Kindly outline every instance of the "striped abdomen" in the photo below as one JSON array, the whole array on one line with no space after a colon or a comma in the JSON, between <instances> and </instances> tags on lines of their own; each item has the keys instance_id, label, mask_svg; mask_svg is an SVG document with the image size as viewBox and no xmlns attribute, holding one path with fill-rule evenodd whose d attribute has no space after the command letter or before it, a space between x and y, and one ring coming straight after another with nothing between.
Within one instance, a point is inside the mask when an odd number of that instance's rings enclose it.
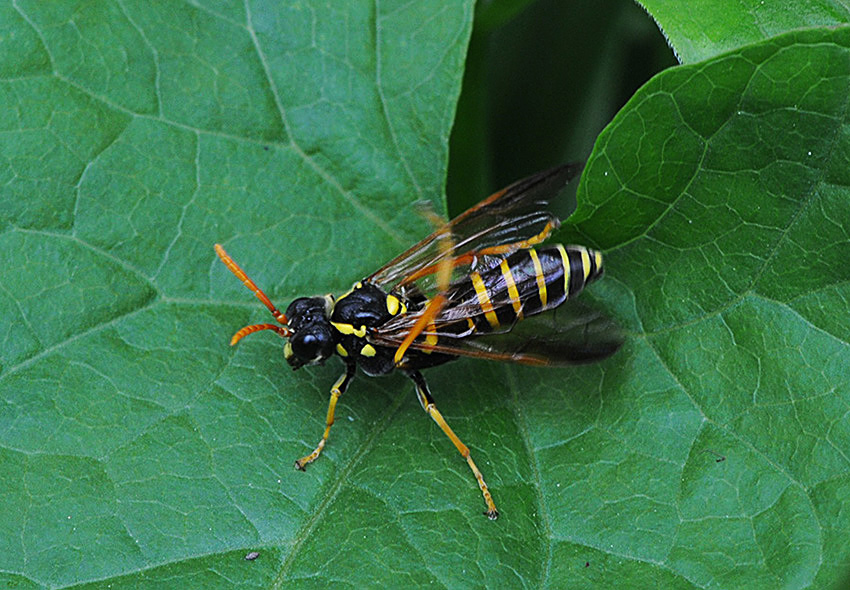
<instances>
[{"instance_id":1,"label":"striped abdomen","mask_svg":"<svg viewBox=\"0 0 850 590\"><path fill-rule=\"evenodd\" d=\"M552 309L580 293L586 285L602 276L602 253L580 246L565 246L557 244L545 247L520 250L509 255L497 265L480 272L474 272L453 284L448 293L448 308L462 309L475 312L467 314L469 329L479 333L510 328L516 320Z\"/></svg>"}]
</instances>

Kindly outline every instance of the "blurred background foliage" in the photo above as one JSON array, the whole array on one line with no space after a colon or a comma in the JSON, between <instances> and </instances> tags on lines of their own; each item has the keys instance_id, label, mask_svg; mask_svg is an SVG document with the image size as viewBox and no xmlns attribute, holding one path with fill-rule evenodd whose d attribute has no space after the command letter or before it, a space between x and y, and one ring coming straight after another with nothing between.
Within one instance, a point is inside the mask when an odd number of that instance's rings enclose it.
<instances>
[{"instance_id":1,"label":"blurred background foliage","mask_svg":"<svg viewBox=\"0 0 850 590\"><path fill-rule=\"evenodd\" d=\"M642 84L656 73L677 64L675 56L653 20L639 5L627 0L603 0L592 2L576 0L492 0L478 2L455 125L451 134L447 189L449 215L453 216L498 189L539 170L567 161L586 160L600 131Z\"/></svg>"}]
</instances>

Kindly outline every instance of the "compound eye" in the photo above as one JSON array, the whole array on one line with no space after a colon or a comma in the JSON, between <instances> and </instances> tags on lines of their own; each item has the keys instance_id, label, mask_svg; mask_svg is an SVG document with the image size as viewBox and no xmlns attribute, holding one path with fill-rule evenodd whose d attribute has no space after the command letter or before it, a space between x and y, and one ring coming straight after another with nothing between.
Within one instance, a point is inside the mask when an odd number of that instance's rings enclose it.
<instances>
[{"instance_id":1,"label":"compound eye","mask_svg":"<svg viewBox=\"0 0 850 590\"><path fill-rule=\"evenodd\" d=\"M286 359L292 366L296 368L305 364L310 364L322 362L332 354L332 341L330 333L321 326L312 326L310 330L294 334L290 340L291 356Z\"/></svg>"},{"instance_id":2,"label":"compound eye","mask_svg":"<svg viewBox=\"0 0 850 590\"><path fill-rule=\"evenodd\" d=\"M305 359L315 359L321 347L321 339L314 334L310 333L306 333L300 338L295 338L293 342L293 348L295 353L299 356Z\"/></svg>"}]
</instances>

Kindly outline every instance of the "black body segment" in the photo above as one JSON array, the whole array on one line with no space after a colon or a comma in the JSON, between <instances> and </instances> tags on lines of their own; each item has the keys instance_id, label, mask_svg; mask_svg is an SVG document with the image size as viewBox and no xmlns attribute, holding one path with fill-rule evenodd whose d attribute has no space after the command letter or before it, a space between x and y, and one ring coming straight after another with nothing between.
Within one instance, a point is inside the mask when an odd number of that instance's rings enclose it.
<instances>
[{"instance_id":1,"label":"black body segment","mask_svg":"<svg viewBox=\"0 0 850 590\"><path fill-rule=\"evenodd\" d=\"M613 324L601 315L582 309L578 317L559 322L530 322L528 318L553 311L582 292L586 286L603 275L602 254L582 246L555 244L543 247L520 249L506 256L484 258L477 266L477 270L461 276L451 283L445 293L447 302L436 318L414 341L406 353L404 368L418 370L423 355L413 355L416 350L429 354L461 355L537 365L563 365L589 362L606 357L619 347L619 337ZM419 303L407 314L393 318L373 333L373 341L391 348L409 331L422 307ZM515 330L518 324L529 329ZM534 327L544 332L536 333Z\"/></svg>"},{"instance_id":2,"label":"black body segment","mask_svg":"<svg viewBox=\"0 0 850 590\"><path fill-rule=\"evenodd\" d=\"M335 335L336 353L357 363L366 374L372 376L382 375L392 372L396 367L393 359L395 348L382 345L374 341L372 336L392 318L419 310L422 305L419 301L403 299L401 295L388 294L378 287L368 282L358 282L353 289L339 298L335 303L330 318L330 324ZM417 369L432 367L453 360L453 356L441 354L429 354L418 351L410 351L407 366Z\"/></svg>"},{"instance_id":3,"label":"black body segment","mask_svg":"<svg viewBox=\"0 0 850 590\"><path fill-rule=\"evenodd\" d=\"M581 246L564 246L558 245L520 250L500 260L498 264L482 271L476 271L450 286L447 296L449 309L440 320L450 322L469 317L475 323L475 332L482 333L510 329L517 321L558 307L568 299L576 296L589 284L601 276L600 257L598 253Z\"/></svg>"}]
</instances>

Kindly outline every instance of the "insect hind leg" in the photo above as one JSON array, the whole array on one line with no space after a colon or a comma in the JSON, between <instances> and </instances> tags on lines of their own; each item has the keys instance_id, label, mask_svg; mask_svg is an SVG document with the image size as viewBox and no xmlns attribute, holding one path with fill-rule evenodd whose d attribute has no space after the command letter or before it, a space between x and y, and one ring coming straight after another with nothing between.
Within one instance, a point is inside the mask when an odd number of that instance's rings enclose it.
<instances>
[{"instance_id":1,"label":"insect hind leg","mask_svg":"<svg viewBox=\"0 0 850 590\"><path fill-rule=\"evenodd\" d=\"M488 509L483 513L491 520L498 518L499 514L491 494L482 474L471 457L469 449L457 436L437 409L424 378L419 371L410 371L406 373L414 382L418 399L424 411L435 421L456 447L460 453L466 460L476 479Z\"/></svg>"},{"instance_id":2,"label":"insect hind leg","mask_svg":"<svg viewBox=\"0 0 850 590\"><path fill-rule=\"evenodd\" d=\"M394 355L394 362L396 366L401 366L404 358L404 354L412 343L440 313L447 300L445 294L450 284L454 264L452 254L454 242L447 225L443 224L443 228L437 231L440 248L443 254L442 260L434 266L436 274L438 292L427 304L421 315L407 334ZM434 211L426 210L422 211L434 225L439 225L441 221Z\"/></svg>"}]
</instances>

